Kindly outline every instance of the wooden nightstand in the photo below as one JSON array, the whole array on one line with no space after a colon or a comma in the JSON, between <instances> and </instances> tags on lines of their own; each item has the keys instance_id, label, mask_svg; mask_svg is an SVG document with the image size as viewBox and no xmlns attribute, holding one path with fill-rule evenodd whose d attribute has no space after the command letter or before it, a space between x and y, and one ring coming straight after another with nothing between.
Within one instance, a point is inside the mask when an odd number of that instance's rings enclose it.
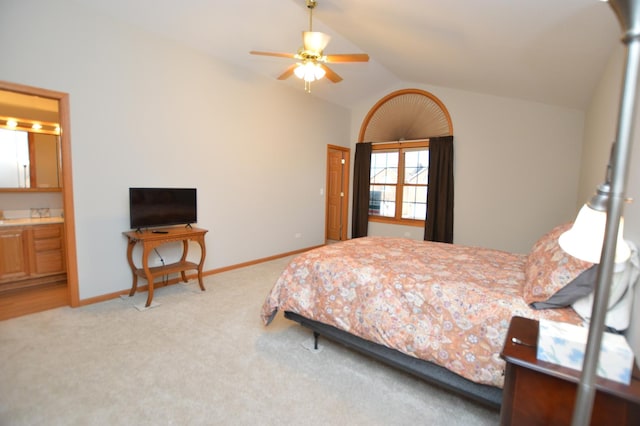
<instances>
[{"instance_id":1,"label":"wooden nightstand","mask_svg":"<svg viewBox=\"0 0 640 426\"><path fill-rule=\"evenodd\" d=\"M580 375L578 371L538 360L536 356L536 346L539 326L538 321L520 317L512 317L504 348L500 356L507 361L501 413L501 425L570 425ZM640 372L635 364L632 381L628 386L614 381L598 378L596 385L597 389L591 419L591 425L640 425ZM512 337L533 345L529 346L512 343Z\"/></svg>"}]
</instances>

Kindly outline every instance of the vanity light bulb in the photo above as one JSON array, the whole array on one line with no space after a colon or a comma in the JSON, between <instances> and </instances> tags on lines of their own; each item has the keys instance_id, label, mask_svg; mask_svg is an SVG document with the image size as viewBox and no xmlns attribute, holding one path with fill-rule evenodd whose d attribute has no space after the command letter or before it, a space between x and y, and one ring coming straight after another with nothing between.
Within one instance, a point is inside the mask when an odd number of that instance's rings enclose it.
<instances>
[{"instance_id":1,"label":"vanity light bulb","mask_svg":"<svg viewBox=\"0 0 640 426\"><path fill-rule=\"evenodd\" d=\"M18 124L16 120L10 119L6 121L6 123L8 127L14 128L17 127Z\"/></svg>"},{"instance_id":2,"label":"vanity light bulb","mask_svg":"<svg viewBox=\"0 0 640 426\"><path fill-rule=\"evenodd\" d=\"M32 129L37 130L38 130L42 129L42 125L39 123L35 123L32 125Z\"/></svg>"}]
</instances>

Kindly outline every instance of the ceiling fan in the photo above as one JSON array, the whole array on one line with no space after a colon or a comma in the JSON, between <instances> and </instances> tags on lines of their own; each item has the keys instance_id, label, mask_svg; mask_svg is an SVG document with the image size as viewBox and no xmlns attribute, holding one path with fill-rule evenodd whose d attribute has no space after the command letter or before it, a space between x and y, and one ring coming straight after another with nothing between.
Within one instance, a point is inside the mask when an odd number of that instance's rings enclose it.
<instances>
[{"instance_id":1,"label":"ceiling fan","mask_svg":"<svg viewBox=\"0 0 640 426\"><path fill-rule=\"evenodd\" d=\"M317 0L306 0L306 5L309 10L309 31L302 31L303 44L301 48L295 53L266 52L260 51L250 51L249 53L255 55L271 56L295 59L299 61L287 68L278 78L280 80L288 79L292 74L305 81L305 90L310 93L310 88L311 82L318 80L326 76L331 82L337 83L343 80L340 76L325 64L328 63L368 62L369 56L363 53L355 54L337 54L325 55L324 50L330 40L330 36L321 32L314 32L312 28L312 13L317 4Z\"/></svg>"}]
</instances>

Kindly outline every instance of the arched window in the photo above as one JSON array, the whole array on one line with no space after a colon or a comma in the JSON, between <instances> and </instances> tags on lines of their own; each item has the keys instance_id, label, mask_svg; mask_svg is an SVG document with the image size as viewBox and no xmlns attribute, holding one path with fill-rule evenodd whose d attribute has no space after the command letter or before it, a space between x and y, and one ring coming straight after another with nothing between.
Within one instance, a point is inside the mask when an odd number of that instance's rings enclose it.
<instances>
[{"instance_id":1,"label":"arched window","mask_svg":"<svg viewBox=\"0 0 640 426\"><path fill-rule=\"evenodd\" d=\"M405 89L388 94L373 106L363 121L359 136L359 142L372 142L369 175L369 197L368 220L424 227L427 214L427 203L429 163L429 138L454 135L450 116L444 104L431 93L417 89Z\"/></svg>"},{"instance_id":2,"label":"arched window","mask_svg":"<svg viewBox=\"0 0 640 426\"><path fill-rule=\"evenodd\" d=\"M416 89L404 89L392 93L379 100L368 113L361 126L358 142L387 142L421 140L431 137L453 135L453 127L449 113L443 103L436 97L427 91Z\"/></svg>"}]
</instances>

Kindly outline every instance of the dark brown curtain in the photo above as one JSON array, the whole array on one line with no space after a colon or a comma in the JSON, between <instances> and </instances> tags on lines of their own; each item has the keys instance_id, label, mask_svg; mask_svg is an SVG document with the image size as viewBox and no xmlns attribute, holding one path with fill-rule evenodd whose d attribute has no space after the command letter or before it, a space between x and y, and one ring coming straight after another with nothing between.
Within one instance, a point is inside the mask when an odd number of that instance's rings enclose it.
<instances>
[{"instance_id":1,"label":"dark brown curtain","mask_svg":"<svg viewBox=\"0 0 640 426\"><path fill-rule=\"evenodd\" d=\"M424 240L449 243L453 243L453 221L454 199L453 154L453 136L429 138L429 164L427 206L427 215L425 226Z\"/></svg>"},{"instance_id":2,"label":"dark brown curtain","mask_svg":"<svg viewBox=\"0 0 640 426\"><path fill-rule=\"evenodd\" d=\"M367 236L368 230L369 195L370 189L370 172L372 144L368 142L362 142L356 144L354 163L353 199L352 222L352 238L355 238Z\"/></svg>"}]
</instances>

